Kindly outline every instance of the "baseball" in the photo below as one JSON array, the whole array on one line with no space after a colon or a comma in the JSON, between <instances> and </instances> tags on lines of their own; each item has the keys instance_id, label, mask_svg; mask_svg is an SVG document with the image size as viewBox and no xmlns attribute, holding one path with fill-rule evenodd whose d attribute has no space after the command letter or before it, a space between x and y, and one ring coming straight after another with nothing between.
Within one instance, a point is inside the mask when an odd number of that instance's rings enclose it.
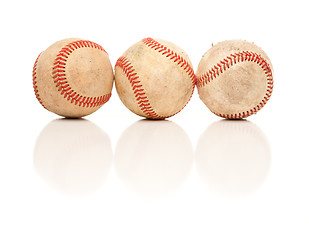
<instances>
[{"instance_id":1,"label":"baseball","mask_svg":"<svg viewBox=\"0 0 309 240\"><path fill-rule=\"evenodd\" d=\"M124 105L131 111L140 116L152 119L162 119L170 117L181 111L189 101L193 93L196 80L193 68L188 56L182 49L172 43L162 40L149 38L145 38L129 48L117 61L115 67L115 83L117 92Z\"/></svg>"},{"instance_id":2,"label":"baseball","mask_svg":"<svg viewBox=\"0 0 309 240\"><path fill-rule=\"evenodd\" d=\"M40 54L35 62L33 70L33 86L36 97L43 107L52 112L64 117L73 118L79 118L93 113L109 100L113 84L113 70L107 52L99 45L90 41L79 39L71 38L56 42Z\"/></svg>"},{"instance_id":3,"label":"baseball","mask_svg":"<svg viewBox=\"0 0 309 240\"><path fill-rule=\"evenodd\" d=\"M273 86L273 69L270 60L263 50L254 44L243 40L229 40L218 43L204 54L198 66L196 74L198 91L200 98L213 113L221 117L231 119L238 119L247 117L258 112L267 102L272 94Z\"/></svg>"}]
</instances>

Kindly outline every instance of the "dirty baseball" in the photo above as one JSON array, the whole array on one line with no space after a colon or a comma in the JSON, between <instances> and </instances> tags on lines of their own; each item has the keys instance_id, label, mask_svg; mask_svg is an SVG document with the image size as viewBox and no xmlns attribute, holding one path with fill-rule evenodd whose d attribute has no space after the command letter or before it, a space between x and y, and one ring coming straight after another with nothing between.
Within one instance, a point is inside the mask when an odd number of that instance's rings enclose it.
<instances>
[{"instance_id":1,"label":"dirty baseball","mask_svg":"<svg viewBox=\"0 0 309 240\"><path fill-rule=\"evenodd\" d=\"M79 39L71 38L58 41L41 53L35 62L33 69L33 86L36 97L43 107L52 112L65 117L72 118L79 118L91 114L97 110L109 100L113 84L113 70L107 52L99 45L90 41Z\"/></svg>"},{"instance_id":2,"label":"dirty baseball","mask_svg":"<svg viewBox=\"0 0 309 240\"><path fill-rule=\"evenodd\" d=\"M115 83L118 95L125 106L134 113L141 116L152 119L162 119L167 118L176 114L182 110L188 102L192 96L195 84L195 74L188 56L184 51L173 43L162 40L149 38L145 38L132 46L118 59L115 68Z\"/></svg>"},{"instance_id":3,"label":"dirty baseball","mask_svg":"<svg viewBox=\"0 0 309 240\"><path fill-rule=\"evenodd\" d=\"M204 102L207 107L215 114L221 117L231 119L236 119L245 118L256 113L263 108L271 96L273 88L273 69L269 58L263 50L254 44L243 40L231 40L218 43L204 54L198 66L197 73L197 86L200 99Z\"/></svg>"}]
</instances>

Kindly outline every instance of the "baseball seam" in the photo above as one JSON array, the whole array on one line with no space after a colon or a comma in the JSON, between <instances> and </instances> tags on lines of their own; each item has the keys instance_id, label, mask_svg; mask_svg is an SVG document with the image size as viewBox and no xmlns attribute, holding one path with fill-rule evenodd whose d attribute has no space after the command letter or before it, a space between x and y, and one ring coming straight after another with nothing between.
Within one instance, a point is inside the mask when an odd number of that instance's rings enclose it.
<instances>
[{"instance_id":1,"label":"baseball seam","mask_svg":"<svg viewBox=\"0 0 309 240\"><path fill-rule=\"evenodd\" d=\"M32 75L33 85L33 90L34 88L35 95L40 104L46 109L46 108L41 99L37 88L37 80L36 82L37 76L37 72L36 74L38 60L41 54L42 53L40 53L36 60L34 64Z\"/></svg>"},{"instance_id":2,"label":"baseball seam","mask_svg":"<svg viewBox=\"0 0 309 240\"><path fill-rule=\"evenodd\" d=\"M134 95L136 100L139 107L148 117L158 119L164 119L164 117L158 115L151 106L146 94L145 90L142 87L141 80L140 82L139 77L135 71L132 64L130 62L126 57L122 56L117 60L116 65L122 69L130 83L133 91L134 91Z\"/></svg>"},{"instance_id":3,"label":"baseball seam","mask_svg":"<svg viewBox=\"0 0 309 240\"><path fill-rule=\"evenodd\" d=\"M249 110L242 112L234 114L221 114L214 112L213 113L221 117L226 118L236 119L240 118L244 118L256 113L266 104L270 97L272 93L273 89L273 80L272 71L269 64L267 62L262 56L254 52L250 51L244 51L240 52L231 54L212 67L211 69L197 78L197 88L201 88L205 86L210 82L216 78L225 71L226 71L235 64L246 61L254 62L261 67L264 72L266 76L266 80L267 86L266 92L263 98L258 105L254 107Z\"/></svg>"},{"instance_id":4,"label":"baseball seam","mask_svg":"<svg viewBox=\"0 0 309 240\"><path fill-rule=\"evenodd\" d=\"M173 61L182 68L186 71L190 78L192 82L193 86L195 86L196 81L196 77L193 69L190 65L183 57L172 50L163 45L155 40L151 38L146 38L142 40L146 45L159 52L163 55L164 55L168 58Z\"/></svg>"},{"instance_id":5,"label":"baseball seam","mask_svg":"<svg viewBox=\"0 0 309 240\"><path fill-rule=\"evenodd\" d=\"M96 107L104 105L111 97L111 93L106 94L102 96L94 97L89 97L83 96L79 94L71 88L66 77L65 69L67 60L72 52L78 49L87 47L91 48L95 48L101 51L104 51L107 55L107 52L99 45L93 42L85 40L79 40L70 43L66 45L61 49L57 55L53 65L52 72L53 78L57 88L61 95L66 99L72 103L81 107ZM36 72L37 64L39 57L38 57L35 63L33 71L33 85L37 98L42 106L46 108L39 97L38 91L36 83L37 83L36 78Z\"/></svg>"}]
</instances>

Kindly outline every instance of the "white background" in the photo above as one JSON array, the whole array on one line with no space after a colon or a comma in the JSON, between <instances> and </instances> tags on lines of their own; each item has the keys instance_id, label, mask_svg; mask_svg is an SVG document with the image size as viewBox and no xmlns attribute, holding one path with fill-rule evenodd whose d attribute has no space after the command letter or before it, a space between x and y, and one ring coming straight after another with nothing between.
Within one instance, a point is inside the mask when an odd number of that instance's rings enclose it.
<instances>
[{"instance_id":1,"label":"white background","mask_svg":"<svg viewBox=\"0 0 309 240\"><path fill-rule=\"evenodd\" d=\"M30 1L2 1L0 10L1 36L1 125L0 196L0 239L6 240L17 239L118 239L309 239L309 200L308 105L308 65L309 61L308 8L303 1L93 1ZM196 69L201 56L215 43L229 39L243 39L256 43L268 54L274 67L274 92L269 102L260 112L244 121L224 121L212 114L200 100L196 90L192 99L183 111L166 121L143 121L123 106L114 88L111 100L95 113L79 121L63 120L56 115L43 109L36 99L32 87L32 68L37 55L54 42L69 37L78 37L93 41L103 46L109 54L112 66L128 47L145 37L161 38L175 43L186 51Z\"/></svg>"}]
</instances>

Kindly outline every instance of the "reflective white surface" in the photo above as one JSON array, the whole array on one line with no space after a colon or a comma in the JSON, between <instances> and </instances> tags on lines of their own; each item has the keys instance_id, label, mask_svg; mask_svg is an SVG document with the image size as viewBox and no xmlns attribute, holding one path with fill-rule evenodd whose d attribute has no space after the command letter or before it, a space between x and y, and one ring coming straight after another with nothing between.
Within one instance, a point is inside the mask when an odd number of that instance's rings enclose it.
<instances>
[{"instance_id":1,"label":"reflective white surface","mask_svg":"<svg viewBox=\"0 0 309 240\"><path fill-rule=\"evenodd\" d=\"M217 119L210 121L204 119L187 121L180 117L164 121L141 120L129 114L124 114L121 118L107 116L90 120L44 119L33 124L28 121L32 128L26 128L22 125L16 125L13 141L8 140L6 147L2 152L6 158L1 158L1 222L3 229L0 234L16 240L22 235L32 235L35 239L100 238L121 239L129 235L137 239L154 238L201 239L206 238L225 239L232 235L231 239L263 238L268 239L275 238L288 239L295 236L299 239L307 239L309 206L308 173L308 153L304 143L294 145L286 136L293 136L294 130L277 137L277 128L266 127L268 133L251 120L243 121L229 121ZM271 122L260 120L261 126L275 125ZM183 117L190 117L185 111ZM22 231L15 231L17 225ZM198 98L192 101L198 104Z\"/></svg>"}]
</instances>

